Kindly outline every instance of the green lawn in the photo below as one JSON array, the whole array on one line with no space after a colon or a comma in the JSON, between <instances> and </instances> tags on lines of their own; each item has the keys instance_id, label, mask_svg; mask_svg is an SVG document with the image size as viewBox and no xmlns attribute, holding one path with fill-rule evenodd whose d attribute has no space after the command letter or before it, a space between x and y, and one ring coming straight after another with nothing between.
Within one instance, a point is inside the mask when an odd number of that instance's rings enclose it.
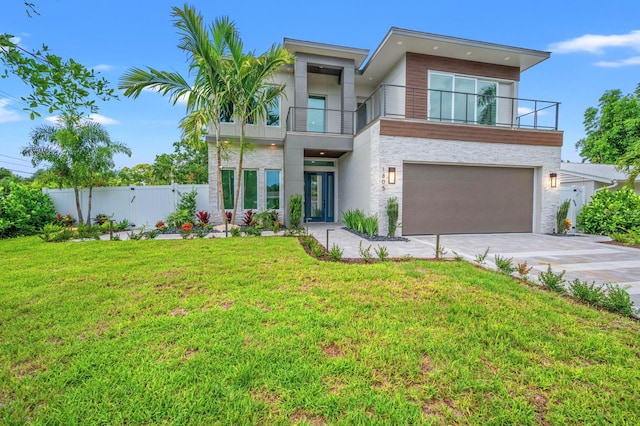
<instances>
[{"instance_id":1,"label":"green lawn","mask_svg":"<svg viewBox=\"0 0 640 426\"><path fill-rule=\"evenodd\" d=\"M468 263L413 261L364 265L320 262L309 257L294 238L237 238L205 240L128 241L46 244L35 238L0 241L0 422L7 424L303 424L604 424L636 424L640 415L640 323L574 303L555 294L527 286L493 272L481 270Z\"/></svg>"}]
</instances>

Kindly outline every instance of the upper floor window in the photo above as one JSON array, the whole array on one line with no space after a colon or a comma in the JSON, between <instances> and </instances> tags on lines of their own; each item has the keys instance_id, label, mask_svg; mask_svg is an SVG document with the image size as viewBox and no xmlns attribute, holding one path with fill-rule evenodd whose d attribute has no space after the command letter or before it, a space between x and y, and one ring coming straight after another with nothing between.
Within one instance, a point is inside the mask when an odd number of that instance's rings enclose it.
<instances>
[{"instance_id":1,"label":"upper floor window","mask_svg":"<svg viewBox=\"0 0 640 426\"><path fill-rule=\"evenodd\" d=\"M326 98L323 96L310 95L308 99L307 122L307 132L316 132L323 133L325 132Z\"/></svg>"},{"instance_id":2,"label":"upper floor window","mask_svg":"<svg viewBox=\"0 0 640 426\"><path fill-rule=\"evenodd\" d=\"M466 123L492 125L496 125L497 107L496 98L497 94L498 82L482 79L458 75L430 72L429 77L429 119L440 121L450 121L458 123Z\"/></svg>"},{"instance_id":3,"label":"upper floor window","mask_svg":"<svg viewBox=\"0 0 640 426\"><path fill-rule=\"evenodd\" d=\"M223 123L233 123L234 121L234 107L233 103L229 102L228 102L221 108L220 113L220 122Z\"/></svg>"},{"instance_id":4,"label":"upper floor window","mask_svg":"<svg viewBox=\"0 0 640 426\"><path fill-rule=\"evenodd\" d=\"M268 106L267 113L266 121L266 125L269 126L280 127L280 97L275 98L272 104Z\"/></svg>"}]
</instances>

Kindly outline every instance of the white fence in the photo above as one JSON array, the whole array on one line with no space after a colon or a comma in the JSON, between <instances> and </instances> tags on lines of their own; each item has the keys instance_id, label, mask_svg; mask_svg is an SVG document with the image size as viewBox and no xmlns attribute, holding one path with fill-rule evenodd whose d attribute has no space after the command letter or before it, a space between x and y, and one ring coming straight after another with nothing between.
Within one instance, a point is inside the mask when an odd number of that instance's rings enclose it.
<instances>
[{"instance_id":1,"label":"white fence","mask_svg":"<svg viewBox=\"0 0 640 426\"><path fill-rule=\"evenodd\" d=\"M127 220L137 226L154 225L159 220L166 220L167 216L176 211L181 195L193 190L197 190L196 210L209 211L208 185L166 185L164 186L99 187L93 189L92 200L91 217L95 218L97 214L105 214L116 221ZM53 201L57 212L64 214L70 213L76 218L77 212L74 193L73 189L52 189L44 188L43 193L49 194ZM81 190L80 199L83 215L87 215L88 203L88 190Z\"/></svg>"},{"instance_id":2,"label":"white fence","mask_svg":"<svg viewBox=\"0 0 640 426\"><path fill-rule=\"evenodd\" d=\"M576 228L577 217L586 202L585 186L578 186L574 185L574 186L567 188L560 188L560 201L561 203L567 200L571 200L570 205L567 217L571 220L572 226L571 232L575 232Z\"/></svg>"}]
</instances>

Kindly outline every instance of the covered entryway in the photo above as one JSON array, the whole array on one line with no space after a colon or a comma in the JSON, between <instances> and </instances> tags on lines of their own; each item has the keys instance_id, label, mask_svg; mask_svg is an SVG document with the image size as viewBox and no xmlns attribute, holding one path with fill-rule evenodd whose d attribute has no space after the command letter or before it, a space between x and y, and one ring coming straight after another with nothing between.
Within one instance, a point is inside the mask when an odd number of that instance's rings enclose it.
<instances>
[{"instance_id":1,"label":"covered entryway","mask_svg":"<svg viewBox=\"0 0 640 426\"><path fill-rule=\"evenodd\" d=\"M533 212L534 168L495 167L430 164L413 164L405 163L403 167L403 186L402 219L403 235L475 233L532 232Z\"/></svg>"}]
</instances>

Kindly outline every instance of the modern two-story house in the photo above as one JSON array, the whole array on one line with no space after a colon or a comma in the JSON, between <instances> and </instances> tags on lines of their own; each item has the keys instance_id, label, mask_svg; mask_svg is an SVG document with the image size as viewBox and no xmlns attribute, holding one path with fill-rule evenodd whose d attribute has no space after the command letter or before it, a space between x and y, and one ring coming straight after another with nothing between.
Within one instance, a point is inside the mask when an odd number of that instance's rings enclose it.
<instances>
[{"instance_id":1,"label":"modern two-story house","mask_svg":"<svg viewBox=\"0 0 640 426\"><path fill-rule=\"evenodd\" d=\"M549 58L551 53L400 29L392 27L375 51L285 38L284 47L296 57L293 65L282 70L276 79L287 83L286 95L265 121L248 126L246 132L255 148L245 156L242 176L236 175L237 159L235 154L223 162L223 185L229 194L239 178L242 185L238 221L246 210L276 209L287 224L288 201L293 194L304 195L304 221L340 222L341 212L357 208L379 217L381 235L387 232L386 204L389 197L397 197L400 209L400 228L403 235L447 233L553 232L559 196L556 180L561 160L562 132L558 130L558 102L517 98L521 73ZM219 216L218 202L233 205L232 194L218 201L215 149L210 143L210 210ZM229 116L221 126L222 137L232 140L240 134L239 125Z\"/></svg>"}]
</instances>

